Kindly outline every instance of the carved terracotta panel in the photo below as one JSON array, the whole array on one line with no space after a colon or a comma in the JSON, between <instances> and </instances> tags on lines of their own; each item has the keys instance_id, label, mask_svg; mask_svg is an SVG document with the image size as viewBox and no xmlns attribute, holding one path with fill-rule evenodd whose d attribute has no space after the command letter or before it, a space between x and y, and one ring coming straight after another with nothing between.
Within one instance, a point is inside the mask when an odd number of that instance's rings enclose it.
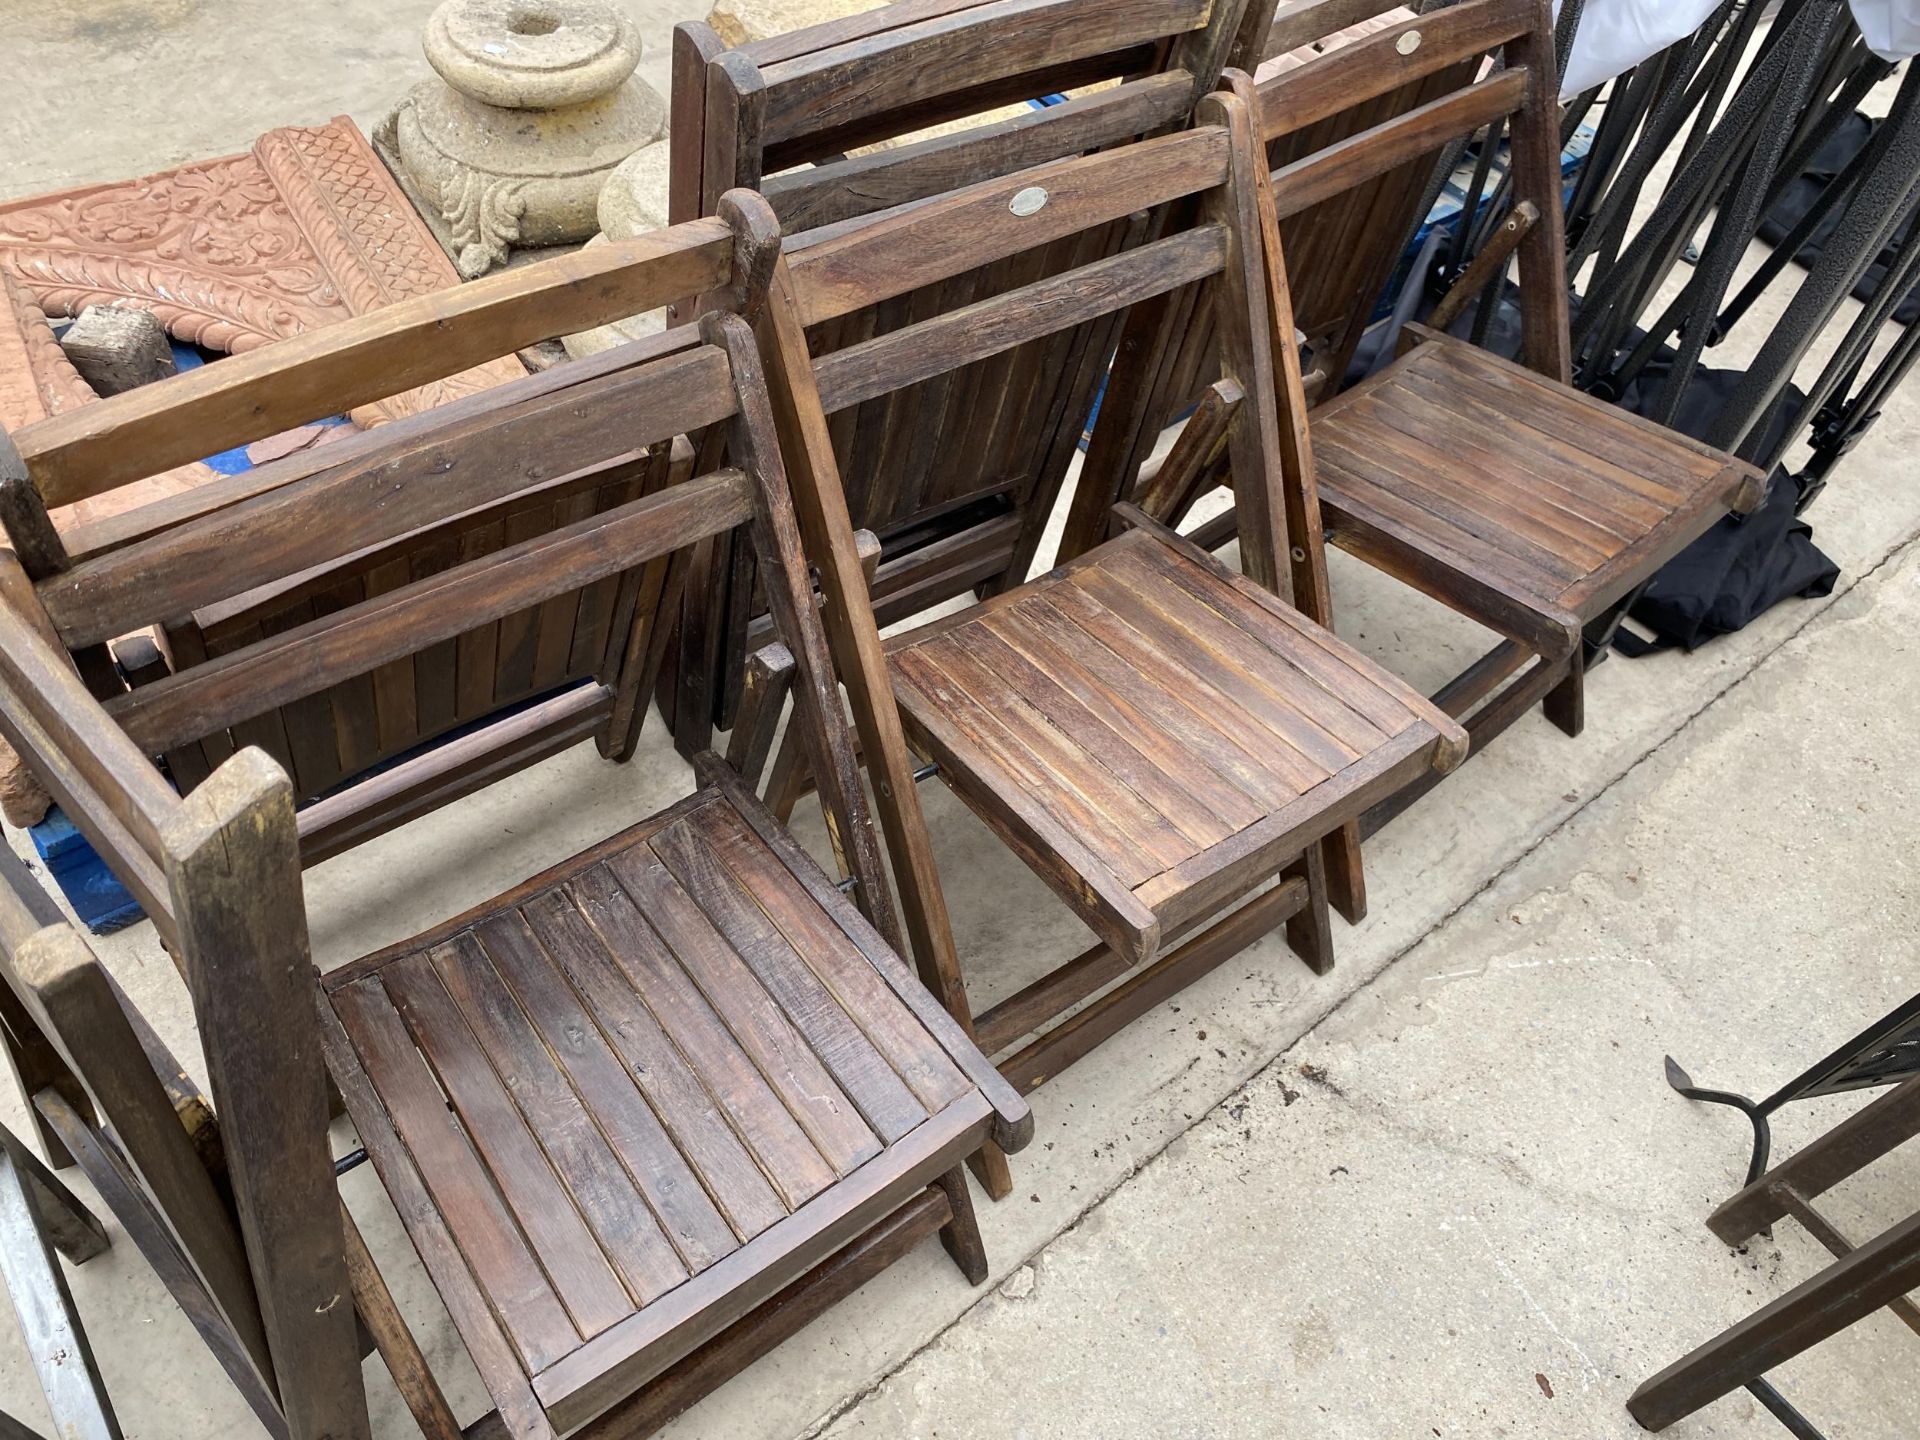
<instances>
[{"instance_id":1,"label":"carved terracotta panel","mask_svg":"<svg viewBox=\"0 0 1920 1440\"><path fill-rule=\"evenodd\" d=\"M245 154L196 163L147 177L0 204L0 422L10 429L97 398L62 354L46 317L75 316L89 304L122 303L152 310L181 341L235 354L400 300L460 283L453 266L352 121L338 116L327 125L270 130ZM509 357L355 412L355 424L377 424L525 373L517 361ZM97 519L190 487L213 472L196 463L57 511L56 524Z\"/></svg>"}]
</instances>

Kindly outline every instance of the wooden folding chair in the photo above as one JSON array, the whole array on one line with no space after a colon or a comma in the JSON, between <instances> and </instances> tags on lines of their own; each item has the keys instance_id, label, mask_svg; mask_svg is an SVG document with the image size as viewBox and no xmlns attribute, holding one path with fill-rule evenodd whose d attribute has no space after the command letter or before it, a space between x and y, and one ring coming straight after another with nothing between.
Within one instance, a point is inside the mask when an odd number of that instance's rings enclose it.
<instances>
[{"instance_id":1,"label":"wooden folding chair","mask_svg":"<svg viewBox=\"0 0 1920 1440\"><path fill-rule=\"evenodd\" d=\"M356 606L661 491L692 472L695 448L684 436L576 470L551 468L544 427L563 423L572 387L604 380L619 364L552 371L524 393L529 403L486 460L496 473L460 513L437 513L428 482L442 464L475 465L473 452L429 452L426 440L493 422L480 396L443 406L432 425L388 423L97 521L56 534L42 522L44 509L139 482L151 469L144 457L120 451L69 472L42 461L36 447L89 441L89 422L25 428L13 439L0 434L0 516L29 579L133 596L62 629L75 663L97 699L124 707L133 691ZM646 651L624 652L614 640L633 613L633 582L612 577L483 624L312 695L303 695L165 749L164 768L175 789L187 794L236 749L257 744L282 766L294 784L304 863L313 864L477 787L589 738L616 761L632 755L651 678ZM447 293L441 311L458 322L513 295L519 332L545 331L549 315L607 313L640 250L572 255L542 269L543 283ZM319 484L337 498L313 501L320 526L345 525L341 553L304 568L253 542L244 520L272 495ZM210 453L220 434L198 416L162 436L171 453ZM372 504L390 479L401 492L397 504Z\"/></svg>"},{"instance_id":2,"label":"wooden folding chair","mask_svg":"<svg viewBox=\"0 0 1920 1440\"><path fill-rule=\"evenodd\" d=\"M1763 496L1763 479L1751 465L1570 389L1553 29L1545 0L1468 0L1396 25L1258 87L1239 75L1232 82L1259 110L1261 133L1269 142L1300 133L1364 101L1499 48L1504 67L1272 172L1271 283L1284 303L1290 289L1276 226L1357 186L1500 121L1509 124L1513 210L1498 240L1448 300L1457 308L1474 287L1498 280L1517 251L1525 366L1421 326L1409 326L1410 348L1393 363L1313 411L1310 465L1328 539L1505 637L1504 642L1433 696L1450 715L1464 716L1476 749L1540 701L1550 719L1571 736L1583 726L1584 669L1605 647L1631 599L1660 566L1728 511L1750 509ZM1365 829L1375 829L1424 792L1412 786L1366 816ZM1306 397L1290 371L1282 407L1304 417Z\"/></svg>"},{"instance_id":3,"label":"wooden folding chair","mask_svg":"<svg viewBox=\"0 0 1920 1440\"><path fill-rule=\"evenodd\" d=\"M175 1230L219 1305L216 1346L275 1434L347 1437L367 1432L351 1294L430 1435L456 1430L342 1222L326 1135L329 1075L496 1405L481 1433L643 1435L935 1228L976 1283L987 1273L961 1161L988 1141L1012 1150L1031 1134L1028 1110L897 957L899 929L797 532L751 331L724 307L683 329L370 433L367 445L305 477L31 581L11 556L0 556L0 727L143 904L179 963L195 1007L236 1215L218 1282ZM466 633L610 582L619 598L592 681L596 706L625 665L657 666L692 548L750 526L777 634L796 660L798 708L853 898L813 862L716 757L701 757L691 796L446 924L316 978L308 954L292 783L261 748L241 747L182 799L151 759L455 642ZM467 367L476 359L695 292L758 305L778 234L758 198L744 194L707 219L571 259L508 273L127 394L15 435L35 495L162 466ZM97 641L439 526L563 477L612 466L683 436L699 437L689 477L98 702L68 659ZM103 978L61 938L59 963L31 964L41 931L15 957L19 993L42 1033L87 1085ZM852 533L817 562L823 580L857 603L859 578L835 573ZM399 781L417 811L450 793L440 781ZM84 1013L59 1008L68 985L92 987ZM878 645L865 610L838 625ZM176 1199L205 1210L205 1171ZM183 1212L153 1194L163 1229ZM919 823L911 792L893 822Z\"/></svg>"},{"instance_id":4,"label":"wooden folding chair","mask_svg":"<svg viewBox=\"0 0 1920 1440\"><path fill-rule=\"evenodd\" d=\"M1285 921L1295 948L1319 971L1332 961L1318 844L1334 827L1416 777L1451 767L1464 735L1420 697L1299 614L1292 601L1290 551L1322 564L1315 537L1291 529L1253 190L1260 171L1245 104L1229 95L1204 102L1205 127L977 185L791 250L776 269L759 332L803 526L844 532L830 417L904 385L916 385L1215 274L1222 370L1248 397L1226 428L1238 472L1249 477L1239 504L1244 577L1129 508L1127 533L1060 569L886 642L893 689L913 743L947 782L1090 926L1103 944L976 1018L978 1039L1018 1089L1030 1090L1161 999ZM816 358L807 349L806 330L958 274L1199 195L1205 218L1192 228ZM848 682L864 736L885 742L866 757L882 804L912 789L914 769L884 723L892 707ZM941 905L938 883L924 850L892 845L907 904ZM1133 974L1063 1024L1028 1037L1127 971ZM944 981L950 1006L967 1004L957 968ZM828 595L826 617L859 608Z\"/></svg>"},{"instance_id":5,"label":"wooden folding chair","mask_svg":"<svg viewBox=\"0 0 1920 1440\"><path fill-rule=\"evenodd\" d=\"M705 24L676 30L670 216L678 221L706 214L729 187L760 188L792 243L976 181L1184 126L1226 63L1249 63L1273 0L910 0L727 51ZM1113 343L1112 323L1081 326L839 412L831 429L854 523L877 534L883 547L872 598L883 625L972 590L1002 588L1027 577L1043 527L1095 405ZM698 579L676 678L674 729L683 746L704 744L709 725L732 726L746 657L763 642L750 567L742 554ZM842 315L808 332L813 354L828 355L991 294L1087 264L1152 235L1159 217L1140 215Z\"/></svg>"},{"instance_id":6,"label":"wooden folding chair","mask_svg":"<svg viewBox=\"0 0 1920 1440\"><path fill-rule=\"evenodd\" d=\"M1920 1076L1908 1078L1721 1204L1707 1222L1716 1237L1735 1247L1790 1216L1835 1256L1835 1263L1641 1384L1626 1405L1643 1427L1657 1432L1743 1385L1799 1434L1819 1434L1764 1378L1767 1372L1885 1307L1920 1335L1920 1309L1909 1296L1920 1289L1920 1211L1861 1245L1849 1241L1813 1204L1818 1197L1920 1133Z\"/></svg>"}]
</instances>

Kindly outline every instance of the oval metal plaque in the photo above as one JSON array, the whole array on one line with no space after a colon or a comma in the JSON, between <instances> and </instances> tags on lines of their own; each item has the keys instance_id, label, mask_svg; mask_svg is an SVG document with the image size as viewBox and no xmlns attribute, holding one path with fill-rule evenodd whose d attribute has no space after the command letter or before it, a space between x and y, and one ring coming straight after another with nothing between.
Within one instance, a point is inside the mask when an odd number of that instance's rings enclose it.
<instances>
[{"instance_id":1,"label":"oval metal plaque","mask_svg":"<svg viewBox=\"0 0 1920 1440\"><path fill-rule=\"evenodd\" d=\"M1403 56L1411 55L1417 50L1422 42L1421 33L1417 30L1411 30L1404 33L1396 42L1396 49Z\"/></svg>"},{"instance_id":2,"label":"oval metal plaque","mask_svg":"<svg viewBox=\"0 0 1920 1440\"><path fill-rule=\"evenodd\" d=\"M1048 191L1043 187L1033 186L1020 190L1012 197L1009 207L1012 214L1021 217L1031 216L1041 210L1048 203L1049 197Z\"/></svg>"}]
</instances>

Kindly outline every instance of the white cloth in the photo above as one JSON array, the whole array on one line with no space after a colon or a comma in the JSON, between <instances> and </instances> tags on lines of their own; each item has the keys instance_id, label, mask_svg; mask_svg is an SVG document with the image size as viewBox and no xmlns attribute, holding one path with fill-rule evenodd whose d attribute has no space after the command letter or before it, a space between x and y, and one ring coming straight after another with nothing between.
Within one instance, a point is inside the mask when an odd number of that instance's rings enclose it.
<instances>
[{"instance_id":1,"label":"white cloth","mask_svg":"<svg viewBox=\"0 0 1920 1440\"><path fill-rule=\"evenodd\" d=\"M1587 0L1561 84L1562 98L1578 95L1640 63L1696 30L1717 9L1717 0ZM1856 9L1878 5L1910 10L1917 0L1854 0ZM1562 5L1555 0L1556 18Z\"/></svg>"},{"instance_id":2,"label":"white cloth","mask_svg":"<svg viewBox=\"0 0 1920 1440\"><path fill-rule=\"evenodd\" d=\"M1920 0L1849 0L1854 17L1870 49L1881 58L1891 62L1899 62L1920 54Z\"/></svg>"}]
</instances>

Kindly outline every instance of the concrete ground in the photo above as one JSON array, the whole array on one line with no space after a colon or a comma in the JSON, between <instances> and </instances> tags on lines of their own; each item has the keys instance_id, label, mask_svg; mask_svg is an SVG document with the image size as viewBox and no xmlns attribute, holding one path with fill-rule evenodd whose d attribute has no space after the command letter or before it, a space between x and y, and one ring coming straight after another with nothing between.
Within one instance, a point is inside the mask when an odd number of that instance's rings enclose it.
<instances>
[{"instance_id":1,"label":"concrete ground","mask_svg":"<svg viewBox=\"0 0 1920 1440\"><path fill-rule=\"evenodd\" d=\"M1811 518L1844 577L1831 600L1790 603L1695 654L1608 663L1590 681L1588 732L1575 743L1532 716L1368 847L1372 915L1338 934L1335 973L1315 979L1275 940L1251 948L1039 1092L1035 1144L1016 1160L1016 1195L981 1212L996 1273L976 1292L930 1243L670 1427L670 1437L894 1437L1322 1436L1340 1440L1634 1435L1622 1403L1639 1379L1816 1270L1824 1255L1790 1223L1769 1243L1729 1252L1700 1222L1739 1182L1748 1140L1738 1117L1678 1100L1660 1074L1668 1052L1709 1082L1760 1094L1920 988L1914 808L1920 797L1913 634L1920 632L1920 392L1907 391L1853 455ZM0 195L123 176L243 145L261 129L347 111L366 124L424 69L413 39L425 0L321 7L64 0L0 8L0 79L17 103L0 122ZM427 927L685 793L687 773L654 732L641 759L615 771L580 749L316 869L307 877L315 956L329 966ZM258 1433L208 1354L118 1229L114 1249L71 1276L129 1435L146 1440ZM1078 924L948 793L929 787L929 816L977 1006L988 1005L1087 942ZM1879 1316L1775 1376L1835 1440L1902 1440L1920 1433L1920 1374L1910 1333ZM1336 555L1341 632L1429 689L1487 643L1473 628ZM464 1418L484 1407L477 1381L373 1176L362 1168L343 1189ZM190 1014L171 966L143 924L98 948L180 1053L196 1054ZM1839 1192L1841 1226L1865 1234L1912 1211L1920 1155L1897 1155ZM1738 1395L1669 1431L1685 1440L1784 1433ZM0 1321L0 1409L46 1423L19 1344ZM1859 1103L1843 1099L1789 1110L1777 1127L1783 1154ZM366 1367L378 1434L410 1433L398 1396L377 1361ZM210 86L187 117L177 96ZM0 1123L22 1123L9 1093Z\"/></svg>"}]
</instances>

